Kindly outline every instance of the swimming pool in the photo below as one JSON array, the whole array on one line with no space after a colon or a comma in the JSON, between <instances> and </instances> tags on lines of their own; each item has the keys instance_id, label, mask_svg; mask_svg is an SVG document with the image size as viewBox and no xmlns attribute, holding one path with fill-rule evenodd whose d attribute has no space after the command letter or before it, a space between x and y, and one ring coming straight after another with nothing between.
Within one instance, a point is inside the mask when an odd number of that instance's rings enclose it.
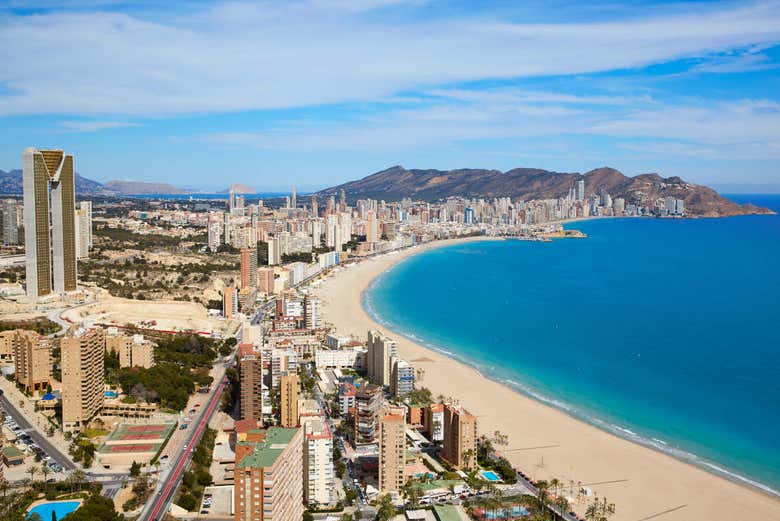
<instances>
[{"instance_id":1,"label":"swimming pool","mask_svg":"<svg viewBox=\"0 0 780 521\"><path fill-rule=\"evenodd\" d=\"M486 480L492 482L497 482L501 481L501 479L499 475L493 471L491 470L485 470L481 471L481 473L482 477Z\"/></svg>"},{"instance_id":2,"label":"swimming pool","mask_svg":"<svg viewBox=\"0 0 780 521\"><path fill-rule=\"evenodd\" d=\"M54 502L49 502L37 505L28 511L27 516L28 518L37 513L42 521L59 521L68 514L78 509L81 504L77 501L58 501ZM56 517L52 518L52 511Z\"/></svg>"},{"instance_id":3,"label":"swimming pool","mask_svg":"<svg viewBox=\"0 0 780 521\"><path fill-rule=\"evenodd\" d=\"M114 398L115 398L119 395L114 391L105 391L104 394L105 397Z\"/></svg>"}]
</instances>

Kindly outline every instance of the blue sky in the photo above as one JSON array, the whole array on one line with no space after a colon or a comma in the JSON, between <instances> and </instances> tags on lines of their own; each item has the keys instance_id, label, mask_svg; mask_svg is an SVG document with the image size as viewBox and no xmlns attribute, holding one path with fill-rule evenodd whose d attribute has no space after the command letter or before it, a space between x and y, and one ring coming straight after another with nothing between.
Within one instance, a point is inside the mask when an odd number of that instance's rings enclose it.
<instances>
[{"instance_id":1,"label":"blue sky","mask_svg":"<svg viewBox=\"0 0 780 521\"><path fill-rule=\"evenodd\" d=\"M570 1L304 0L281 2L121 2L90 0L32 2L4 0L0 10L0 169L19 168L24 147L61 147L75 154L77 171L95 180L126 179L169 182L183 187L222 188L235 181L264 189L326 186L357 178L398 163L410 168L484 167L505 170L519 166L583 172L607 164L632 175L652 171L718 186L780 187L780 2L580 2Z\"/></svg>"}]
</instances>

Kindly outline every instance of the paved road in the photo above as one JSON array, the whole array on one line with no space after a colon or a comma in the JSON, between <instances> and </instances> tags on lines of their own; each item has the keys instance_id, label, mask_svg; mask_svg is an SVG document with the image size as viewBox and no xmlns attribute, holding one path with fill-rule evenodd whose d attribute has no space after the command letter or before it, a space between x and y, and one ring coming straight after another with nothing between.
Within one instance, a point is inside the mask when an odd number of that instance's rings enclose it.
<instances>
[{"instance_id":1,"label":"paved road","mask_svg":"<svg viewBox=\"0 0 780 521\"><path fill-rule=\"evenodd\" d=\"M189 437L185 438L186 442L172 462L172 467L165 477L161 479L157 492L147 504L137 521L157 521L163 517L171 503L182 477L184 470L188 467L192 457L192 452L199 441L209 421L219 405L221 396L227 384L227 378L223 376L222 380L215 390L207 405L202 412L197 423L197 427L187 429L190 433Z\"/></svg>"},{"instance_id":2,"label":"paved road","mask_svg":"<svg viewBox=\"0 0 780 521\"><path fill-rule=\"evenodd\" d=\"M78 467L64 454L48 440L46 436L40 433L5 395L0 395L0 402L6 414L12 417L16 422L32 439L35 443L39 446L56 462L66 470L74 470Z\"/></svg>"}]
</instances>

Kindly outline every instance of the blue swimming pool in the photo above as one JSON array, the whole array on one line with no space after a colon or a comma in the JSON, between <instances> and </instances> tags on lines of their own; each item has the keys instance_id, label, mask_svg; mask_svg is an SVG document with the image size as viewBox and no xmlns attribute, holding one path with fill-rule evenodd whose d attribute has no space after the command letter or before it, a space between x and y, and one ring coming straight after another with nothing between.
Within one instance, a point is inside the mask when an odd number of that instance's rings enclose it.
<instances>
[{"instance_id":1,"label":"blue swimming pool","mask_svg":"<svg viewBox=\"0 0 780 521\"><path fill-rule=\"evenodd\" d=\"M492 482L497 482L501 481L501 479L499 475L493 471L489 470L482 470L481 474L485 480Z\"/></svg>"},{"instance_id":2,"label":"blue swimming pool","mask_svg":"<svg viewBox=\"0 0 780 521\"><path fill-rule=\"evenodd\" d=\"M106 391L105 393L104 391L104 396L107 397L111 398L115 398L119 395L114 391Z\"/></svg>"},{"instance_id":3,"label":"blue swimming pool","mask_svg":"<svg viewBox=\"0 0 780 521\"><path fill-rule=\"evenodd\" d=\"M28 512L27 517L29 518L34 514L39 514L41 521L58 521L65 517L68 514L78 509L79 505L79 501L58 501L54 502L50 502L38 505L34 507ZM56 517L52 518L52 511Z\"/></svg>"}]
</instances>

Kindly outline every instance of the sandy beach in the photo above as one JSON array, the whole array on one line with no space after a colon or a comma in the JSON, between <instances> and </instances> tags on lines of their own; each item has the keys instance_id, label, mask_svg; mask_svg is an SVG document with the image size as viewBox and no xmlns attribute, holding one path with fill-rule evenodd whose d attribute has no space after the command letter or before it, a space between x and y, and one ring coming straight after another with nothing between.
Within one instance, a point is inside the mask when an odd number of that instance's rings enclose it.
<instances>
[{"instance_id":1,"label":"sandy beach","mask_svg":"<svg viewBox=\"0 0 780 521\"><path fill-rule=\"evenodd\" d=\"M617 512L613 519L620 521L656 520L661 521L719 520L726 521L753 519L780 520L780 499L717 476L661 453L610 434L480 375L475 369L414 343L375 322L361 306L361 294L374 278L406 257L449 244L454 241L439 241L396 253L367 260L339 272L325 280L316 291L322 297L325 321L334 325L339 334L355 335L364 340L369 329L379 329L397 340L401 356L425 371L421 385L430 389L435 396L441 394L459 399L461 404L478 416L480 434L488 434L497 429L509 436L508 458L533 478L580 482L616 504ZM584 510L581 504L575 505L577 512ZM478 238L465 240L490 240Z\"/></svg>"}]
</instances>

